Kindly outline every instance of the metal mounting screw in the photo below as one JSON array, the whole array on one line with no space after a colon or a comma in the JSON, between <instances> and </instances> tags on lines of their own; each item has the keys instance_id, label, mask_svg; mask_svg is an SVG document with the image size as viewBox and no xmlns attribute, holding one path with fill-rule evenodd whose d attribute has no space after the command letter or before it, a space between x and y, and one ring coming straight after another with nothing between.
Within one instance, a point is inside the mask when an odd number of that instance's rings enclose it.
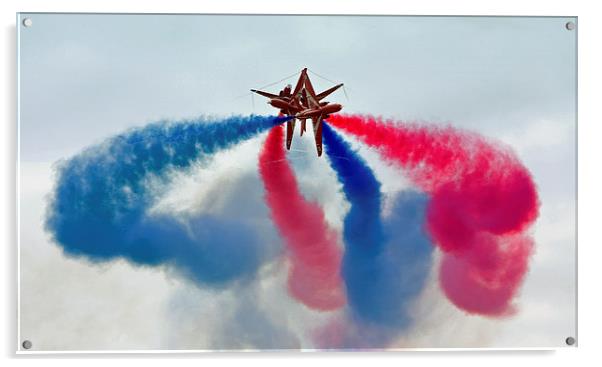
<instances>
[{"instance_id":1,"label":"metal mounting screw","mask_svg":"<svg viewBox=\"0 0 602 367\"><path fill-rule=\"evenodd\" d=\"M32 342L28 340L24 340L26 341L23 341L22 346L24 349L30 349L32 346Z\"/></svg>"},{"instance_id":2,"label":"metal mounting screw","mask_svg":"<svg viewBox=\"0 0 602 367\"><path fill-rule=\"evenodd\" d=\"M567 337L565 341L567 345L571 346L575 344L575 338L571 337Z\"/></svg>"},{"instance_id":3,"label":"metal mounting screw","mask_svg":"<svg viewBox=\"0 0 602 367\"><path fill-rule=\"evenodd\" d=\"M33 24L33 22L31 18L24 18L22 22L23 26L27 27L31 27Z\"/></svg>"},{"instance_id":4,"label":"metal mounting screw","mask_svg":"<svg viewBox=\"0 0 602 367\"><path fill-rule=\"evenodd\" d=\"M570 31L574 29L575 29L575 23L571 21L570 21L565 24L565 28Z\"/></svg>"}]
</instances>

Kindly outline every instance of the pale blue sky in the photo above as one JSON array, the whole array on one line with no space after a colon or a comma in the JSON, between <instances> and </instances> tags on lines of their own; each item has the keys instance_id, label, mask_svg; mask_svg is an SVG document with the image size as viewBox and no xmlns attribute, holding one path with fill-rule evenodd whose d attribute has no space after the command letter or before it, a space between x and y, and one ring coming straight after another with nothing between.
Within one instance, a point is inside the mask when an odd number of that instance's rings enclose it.
<instances>
[{"instance_id":1,"label":"pale blue sky","mask_svg":"<svg viewBox=\"0 0 602 367\"><path fill-rule=\"evenodd\" d=\"M437 122L449 122L494 136L522 128L529 119L572 118L574 112L576 32L564 29L567 18L383 17L251 16L84 15L32 14L32 28L20 27L22 159L44 161L67 157L93 142L131 126L137 126L162 118L175 119L203 114L226 114L271 113L272 109L260 98L255 98L255 109L250 96L238 98L250 89L278 80L306 66L329 79L345 82L350 100L340 93L330 98L345 104L344 112L358 112ZM326 87L330 84L314 76L315 84Z\"/></svg>"}]
</instances>

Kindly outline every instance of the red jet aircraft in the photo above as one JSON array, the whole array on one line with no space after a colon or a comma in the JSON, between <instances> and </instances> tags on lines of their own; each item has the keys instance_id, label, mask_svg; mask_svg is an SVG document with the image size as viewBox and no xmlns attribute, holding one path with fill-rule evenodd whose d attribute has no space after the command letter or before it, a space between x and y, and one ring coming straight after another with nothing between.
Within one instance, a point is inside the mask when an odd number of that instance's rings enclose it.
<instances>
[{"instance_id":1,"label":"red jet aircraft","mask_svg":"<svg viewBox=\"0 0 602 367\"><path fill-rule=\"evenodd\" d=\"M338 112L342 109L342 105L323 101L323 99L344 85L339 84L320 93L316 94L307 73L307 68L304 68L293 91L289 83L278 95L258 90L251 89L251 91L270 99L268 104L280 110L280 115L294 116L295 117L287 122L287 130L286 147L290 150L292 139L297 118L301 121L301 136L306 130L306 120L311 118L312 122L318 157L322 155L322 123L324 119L328 118L330 114Z\"/></svg>"}]
</instances>

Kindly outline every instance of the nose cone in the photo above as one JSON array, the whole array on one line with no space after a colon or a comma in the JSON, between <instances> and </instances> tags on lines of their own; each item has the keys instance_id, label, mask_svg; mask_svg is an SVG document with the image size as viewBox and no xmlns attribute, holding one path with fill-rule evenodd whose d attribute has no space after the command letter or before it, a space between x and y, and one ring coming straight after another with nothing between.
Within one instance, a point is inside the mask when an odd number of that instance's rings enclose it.
<instances>
[{"instance_id":1,"label":"nose cone","mask_svg":"<svg viewBox=\"0 0 602 367\"><path fill-rule=\"evenodd\" d=\"M280 99L271 99L268 103L274 107L280 109L285 109L289 108L289 104L285 101Z\"/></svg>"},{"instance_id":2,"label":"nose cone","mask_svg":"<svg viewBox=\"0 0 602 367\"><path fill-rule=\"evenodd\" d=\"M328 105L323 107L323 113L328 114L335 113L341 111L343 106L339 104L330 104Z\"/></svg>"}]
</instances>

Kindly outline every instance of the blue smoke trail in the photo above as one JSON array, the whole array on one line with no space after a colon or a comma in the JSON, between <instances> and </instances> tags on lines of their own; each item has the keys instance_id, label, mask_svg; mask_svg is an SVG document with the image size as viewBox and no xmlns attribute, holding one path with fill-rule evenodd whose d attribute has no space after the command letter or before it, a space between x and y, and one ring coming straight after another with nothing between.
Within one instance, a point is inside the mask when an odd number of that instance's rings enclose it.
<instances>
[{"instance_id":1,"label":"blue smoke trail","mask_svg":"<svg viewBox=\"0 0 602 367\"><path fill-rule=\"evenodd\" d=\"M381 313L372 315L380 322L399 328L404 329L410 326L412 320L408 312L411 303L423 288L432 265L432 258L433 246L425 230L424 224L426 207L429 199L427 195L417 192L408 191L398 193L390 214L384 221L385 231L387 238L386 249L380 259L379 287L386 296L381 298Z\"/></svg>"},{"instance_id":2,"label":"blue smoke trail","mask_svg":"<svg viewBox=\"0 0 602 367\"><path fill-rule=\"evenodd\" d=\"M262 259L259 241L252 228L239 220L219 218L209 215L181 218L165 215L148 215L147 211L155 202L157 191L149 188L149 180L154 179L164 184L168 182L168 172L185 169L198 159L230 147L274 126L286 119L271 117L251 116L247 117L233 117L222 120L200 119L175 123L155 123L140 129L135 129L109 139L102 144L88 149L71 159L61 162L58 168L56 189L47 209L45 226L55 240L69 256L83 256L94 262L123 258L135 264L153 266L163 264L171 265L199 284L219 286L238 278L254 273Z\"/></svg>"},{"instance_id":3,"label":"blue smoke trail","mask_svg":"<svg viewBox=\"0 0 602 367\"><path fill-rule=\"evenodd\" d=\"M381 332L371 337L377 340L368 341L364 338L363 342L384 343L390 337L408 327L412 320L409 311L410 302L416 297L424 285L431 261L432 246L423 228L424 214L427 198L424 194L410 192L399 194L391 213L383 223L381 219L381 205L382 197L379 183L365 161L326 123L323 128L325 146L329 161L343 186L344 193L351 206L350 210L344 220L344 229L343 234L345 245L342 274L345 282L351 312L358 321L377 327Z\"/></svg>"}]
</instances>

